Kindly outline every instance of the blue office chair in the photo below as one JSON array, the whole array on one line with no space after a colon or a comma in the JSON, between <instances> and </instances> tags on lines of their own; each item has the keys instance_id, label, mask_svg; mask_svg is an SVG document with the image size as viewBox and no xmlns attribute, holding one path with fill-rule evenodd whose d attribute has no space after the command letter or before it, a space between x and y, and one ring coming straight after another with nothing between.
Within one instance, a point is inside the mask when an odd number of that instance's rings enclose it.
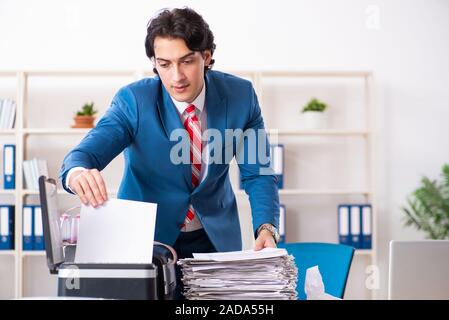
<instances>
[{"instance_id":1,"label":"blue office chair","mask_svg":"<svg viewBox=\"0 0 449 320\"><path fill-rule=\"evenodd\" d=\"M306 296L304 289L306 270L310 267L318 265L324 284L326 293L336 297L343 298L344 293L348 276L354 253L354 248L349 246L339 244L327 243L280 243L277 247L286 249L288 253L294 256L296 265L298 269L298 278L297 289L298 299L305 300Z\"/></svg>"}]
</instances>

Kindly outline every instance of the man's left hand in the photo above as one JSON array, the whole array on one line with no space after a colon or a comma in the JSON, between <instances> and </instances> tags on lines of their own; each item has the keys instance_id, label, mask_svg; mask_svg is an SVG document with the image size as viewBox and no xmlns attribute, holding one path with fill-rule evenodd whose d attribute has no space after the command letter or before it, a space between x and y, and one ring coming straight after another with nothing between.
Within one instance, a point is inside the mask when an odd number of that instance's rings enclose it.
<instances>
[{"instance_id":1,"label":"man's left hand","mask_svg":"<svg viewBox=\"0 0 449 320\"><path fill-rule=\"evenodd\" d=\"M267 247L273 248L277 248L276 247L275 241L272 234L267 230L261 230L255 242L254 250L257 251Z\"/></svg>"}]
</instances>

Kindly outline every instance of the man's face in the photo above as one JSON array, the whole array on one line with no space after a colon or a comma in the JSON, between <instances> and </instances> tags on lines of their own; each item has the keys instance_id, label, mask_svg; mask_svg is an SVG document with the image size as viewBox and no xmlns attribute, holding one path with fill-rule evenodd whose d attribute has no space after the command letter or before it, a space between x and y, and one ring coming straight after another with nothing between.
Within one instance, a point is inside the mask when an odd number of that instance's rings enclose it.
<instances>
[{"instance_id":1,"label":"man's face","mask_svg":"<svg viewBox=\"0 0 449 320\"><path fill-rule=\"evenodd\" d=\"M184 40L179 38L170 38L156 37L154 41L154 48L155 56L153 62L164 86L171 96L177 101L191 103L200 93L204 84L204 67L210 64L211 58L211 53L209 49L202 53L191 51L186 45Z\"/></svg>"}]
</instances>

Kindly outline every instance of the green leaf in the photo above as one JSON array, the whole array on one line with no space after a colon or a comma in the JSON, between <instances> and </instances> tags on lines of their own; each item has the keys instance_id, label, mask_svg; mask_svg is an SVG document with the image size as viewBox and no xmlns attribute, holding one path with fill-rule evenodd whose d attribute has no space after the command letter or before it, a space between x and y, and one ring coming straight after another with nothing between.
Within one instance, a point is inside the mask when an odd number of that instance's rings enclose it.
<instances>
[{"instance_id":1,"label":"green leaf","mask_svg":"<svg viewBox=\"0 0 449 320\"><path fill-rule=\"evenodd\" d=\"M302 110L303 114L305 112L312 111L319 112L323 112L326 110L327 106L326 104L320 101L316 98L312 98L303 108Z\"/></svg>"},{"instance_id":2,"label":"green leaf","mask_svg":"<svg viewBox=\"0 0 449 320\"><path fill-rule=\"evenodd\" d=\"M82 109L77 112L77 115L80 116L92 116L96 114L97 112L98 111L94 109L94 102L90 102L92 103L85 103L82 107Z\"/></svg>"}]
</instances>

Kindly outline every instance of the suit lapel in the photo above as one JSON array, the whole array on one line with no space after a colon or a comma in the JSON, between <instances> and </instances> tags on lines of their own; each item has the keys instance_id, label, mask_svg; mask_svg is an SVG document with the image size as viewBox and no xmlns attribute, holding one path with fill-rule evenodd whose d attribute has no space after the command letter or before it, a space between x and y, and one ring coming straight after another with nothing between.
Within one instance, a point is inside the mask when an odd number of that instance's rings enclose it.
<instances>
[{"instance_id":1,"label":"suit lapel","mask_svg":"<svg viewBox=\"0 0 449 320\"><path fill-rule=\"evenodd\" d=\"M207 111L207 129L215 129L219 130L221 137L221 142L222 148L224 145L225 129L227 125L227 108L226 99L220 95L220 93L215 82L215 78L212 76L212 72L208 72L205 77L206 91L206 96L205 103ZM206 177L198 186L193 192L194 194L200 191L204 185L204 182L210 177L211 173L211 167L209 164L208 173Z\"/></svg>"},{"instance_id":2,"label":"suit lapel","mask_svg":"<svg viewBox=\"0 0 449 320\"><path fill-rule=\"evenodd\" d=\"M160 87L160 91L158 99L158 103L157 105L162 124L166 135L169 140L172 132L177 129L182 129L184 128L178 113L174 104L171 98L161 82Z\"/></svg>"},{"instance_id":3,"label":"suit lapel","mask_svg":"<svg viewBox=\"0 0 449 320\"><path fill-rule=\"evenodd\" d=\"M173 131L177 129L184 129L182 122L174 104L170 96L161 82L160 87L160 91L157 105L161 122L168 140L170 140L170 136ZM178 165L182 167L182 172L187 185L192 191L193 189L191 178L191 164L182 164L182 163ZM172 147L178 143L178 141L169 141Z\"/></svg>"}]
</instances>

